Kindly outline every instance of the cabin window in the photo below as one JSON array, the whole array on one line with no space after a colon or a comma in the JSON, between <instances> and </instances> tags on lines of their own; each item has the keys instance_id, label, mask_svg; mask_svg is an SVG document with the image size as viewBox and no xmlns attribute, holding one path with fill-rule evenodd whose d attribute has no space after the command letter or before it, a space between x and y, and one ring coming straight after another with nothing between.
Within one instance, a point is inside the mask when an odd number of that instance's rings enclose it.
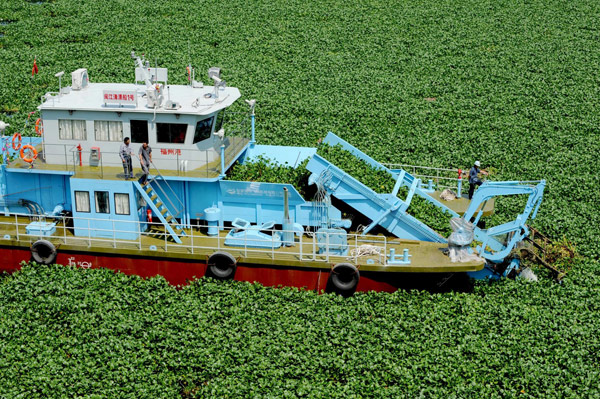
<instances>
[{"instance_id":1,"label":"cabin window","mask_svg":"<svg viewBox=\"0 0 600 399\"><path fill-rule=\"evenodd\" d=\"M115 193L114 196L115 209L115 213L119 215L129 215L130 213L129 194L123 193Z\"/></svg>"},{"instance_id":2,"label":"cabin window","mask_svg":"<svg viewBox=\"0 0 600 399\"><path fill-rule=\"evenodd\" d=\"M208 139L211 135L213 118L209 118L204 120L197 122L194 139L193 143L195 144L201 141Z\"/></svg>"},{"instance_id":3,"label":"cabin window","mask_svg":"<svg viewBox=\"0 0 600 399\"><path fill-rule=\"evenodd\" d=\"M95 193L96 213L110 213L109 202L109 193L105 191L96 191Z\"/></svg>"},{"instance_id":4,"label":"cabin window","mask_svg":"<svg viewBox=\"0 0 600 399\"><path fill-rule=\"evenodd\" d=\"M215 130L216 131L220 130L222 128L225 116L225 110L221 110L217 115L216 117Z\"/></svg>"},{"instance_id":5,"label":"cabin window","mask_svg":"<svg viewBox=\"0 0 600 399\"><path fill-rule=\"evenodd\" d=\"M130 120L130 124L131 142L136 143L144 143L144 142L148 143L148 122L145 120Z\"/></svg>"},{"instance_id":6,"label":"cabin window","mask_svg":"<svg viewBox=\"0 0 600 399\"><path fill-rule=\"evenodd\" d=\"M123 125L121 121L94 121L95 139L98 141L123 141Z\"/></svg>"},{"instance_id":7,"label":"cabin window","mask_svg":"<svg viewBox=\"0 0 600 399\"><path fill-rule=\"evenodd\" d=\"M183 144L185 141L185 137L187 128L187 124L158 123L156 124L157 132L157 142L162 143Z\"/></svg>"},{"instance_id":8,"label":"cabin window","mask_svg":"<svg viewBox=\"0 0 600 399\"><path fill-rule=\"evenodd\" d=\"M59 119L59 139L64 140L87 140L86 125L86 121L82 120L77 120Z\"/></svg>"},{"instance_id":9,"label":"cabin window","mask_svg":"<svg viewBox=\"0 0 600 399\"><path fill-rule=\"evenodd\" d=\"M75 191L75 207L77 212L82 212L89 213L90 211L90 203L89 192L85 191Z\"/></svg>"}]
</instances>

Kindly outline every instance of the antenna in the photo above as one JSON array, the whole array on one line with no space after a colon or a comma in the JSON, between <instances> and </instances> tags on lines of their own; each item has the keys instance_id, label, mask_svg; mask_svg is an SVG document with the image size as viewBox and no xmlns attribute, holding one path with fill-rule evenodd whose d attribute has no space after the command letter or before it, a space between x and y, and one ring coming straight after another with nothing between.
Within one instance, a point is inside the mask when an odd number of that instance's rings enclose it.
<instances>
[{"instance_id":1,"label":"antenna","mask_svg":"<svg viewBox=\"0 0 600 399\"><path fill-rule=\"evenodd\" d=\"M57 72L54 76L59 78L59 97L62 93L62 90L61 79L64 74L64 71Z\"/></svg>"}]
</instances>

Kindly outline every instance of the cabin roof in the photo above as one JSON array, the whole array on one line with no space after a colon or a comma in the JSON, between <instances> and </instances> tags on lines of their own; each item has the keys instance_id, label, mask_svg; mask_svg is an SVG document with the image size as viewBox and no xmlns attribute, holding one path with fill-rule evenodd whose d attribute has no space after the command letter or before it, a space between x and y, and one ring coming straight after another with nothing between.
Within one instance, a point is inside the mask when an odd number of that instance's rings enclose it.
<instances>
[{"instance_id":1,"label":"cabin roof","mask_svg":"<svg viewBox=\"0 0 600 399\"><path fill-rule=\"evenodd\" d=\"M45 101L38 108L42 110L68 110L91 111L134 112L146 113L208 115L229 106L241 96L238 89L234 87L227 87L218 89L218 98L209 97L214 91L214 86L193 87L185 85L168 85L164 87L163 92L164 99L160 107L155 109L147 106L146 89L145 85L129 83L91 83L83 89L79 90L63 89L63 94L47 96ZM129 92L134 92L138 104L126 104L120 105L114 101L105 103L104 96L105 91L120 93ZM165 104L168 100L179 103L181 108L166 108Z\"/></svg>"}]
</instances>

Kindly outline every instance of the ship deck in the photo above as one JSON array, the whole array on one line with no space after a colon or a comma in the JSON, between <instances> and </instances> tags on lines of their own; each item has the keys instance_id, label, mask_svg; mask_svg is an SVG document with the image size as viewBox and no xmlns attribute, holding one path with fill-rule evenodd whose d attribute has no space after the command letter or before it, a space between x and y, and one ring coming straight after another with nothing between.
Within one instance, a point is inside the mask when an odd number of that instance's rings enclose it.
<instances>
[{"instance_id":1,"label":"ship deck","mask_svg":"<svg viewBox=\"0 0 600 399\"><path fill-rule=\"evenodd\" d=\"M9 164L8 170L27 172L37 172L41 171L48 172L69 174L76 178L110 180L124 180L124 175L123 168L120 164L112 165L101 164L97 166L93 166L85 165L81 166L66 162L61 164L49 164L44 161L42 144L35 147L39 154L38 159L34 162L33 167L18 157ZM161 169L160 173L165 177L209 179L215 179L219 177L221 173L221 159L219 156L217 159L198 168L186 171L180 170ZM249 143L249 139L241 137L232 138L232 144L225 148L225 162L226 168L239 158L240 155ZM141 169L134 164L134 174L137 179L142 176ZM119 156L115 154L117 160Z\"/></svg>"},{"instance_id":2,"label":"ship deck","mask_svg":"<svg viewBox=\"0 0 600 399\"><path fill-rule=\"evenodd\" d=\"M464 195L454 200L448 201L444 200L440 198L442 191L434 191L427 194L433 198L434 198L447 207L451 209L457 213L461 216L465 213L469 206L471 202L466 195ZM483 207L483 212L482 216L489 216L494 213L495 199L491 197L491 199L485 202L479 206L478 211Z\"/></svg>"},{"instance_id":3,"label":"ship deck","mask_svg":"<svg viewBox=\"0 0 600 399\"><path fill-rule=\"evenodd\" d=\"M29 248L31 244L39 239L45 239L51 242L61 251L100 254L117 254L128 257L143 257L182 260L204 260L218 250L230 252L240 263L262 265L324 269L330 269L333 265L344 262L354 263L360 270L376 272L435 272L440 273L473 271L482 270L484 262L452 263L445 253L445 244L391 238L383 236L362 236L348 233L348 256L344 256L318 253L318 244L314 235L304 234L300 237L296 237L294 245L287 247L283 246L278 249L228 246L224 244L228 230L221 230L217 236L212 237L207 235L206 228L201 226L185 229L186 236L181 237L182 244L173 243L165 232L162 225L154 226L151 230L141 233L136 241L111 238L79 237L75 235L67 220L63 219L56 220L56 231L52 236L26 235L26 227L31 221L27 216L0 216L0 241L0 245L24 248ZM408 249L410 257L410 264L402 265L390 264L388 257L391 249L395 249L396 259L401 259L404 249ZM369 249L374 250L371 255L351 256L358 250L364 252Z\"/></svg>"}]
</instances>

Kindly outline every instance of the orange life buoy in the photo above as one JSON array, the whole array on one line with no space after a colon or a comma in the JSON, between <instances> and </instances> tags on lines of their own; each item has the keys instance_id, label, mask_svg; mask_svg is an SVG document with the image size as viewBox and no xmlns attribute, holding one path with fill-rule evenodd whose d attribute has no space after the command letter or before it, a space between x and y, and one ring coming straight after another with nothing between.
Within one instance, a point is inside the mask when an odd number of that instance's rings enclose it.
<instances>
[{"instance_id":1,"label":"orange life buoy","mask_svg":"<svg viewBox=\"0 0 600 399\"><path fill-rule=\"evenodd\" d=\"M31 163L37 158L38 153L36 149L31 145L28 144L21 147L20 154L21 158L26 162ZM30 158L26 157L25 155L25 151L26 149L30 149L32 154Z\"/></svg>"},{"instance_id":2,"label":"orange life buoy","mask_svg":"<svg viewBox=\"0 0 600 399\"><path fill-rule=\"evenodd\" d=\"M12 140L12 146L15 151L17 151L21 148L22 140L21 134L18 132L17 132L13 135Z\"/></svg>"},{"instance_id":3,"label":"orange life buoy","mask_svg":"<svg viewBox=\"0 0 600 399\"><path fill-rule=\"evenodd\" d=\"M43 121L39 117L36 121L35 126L35 130L36 132L40 137L43 133Z\"/></svg>"}]
</instances>

